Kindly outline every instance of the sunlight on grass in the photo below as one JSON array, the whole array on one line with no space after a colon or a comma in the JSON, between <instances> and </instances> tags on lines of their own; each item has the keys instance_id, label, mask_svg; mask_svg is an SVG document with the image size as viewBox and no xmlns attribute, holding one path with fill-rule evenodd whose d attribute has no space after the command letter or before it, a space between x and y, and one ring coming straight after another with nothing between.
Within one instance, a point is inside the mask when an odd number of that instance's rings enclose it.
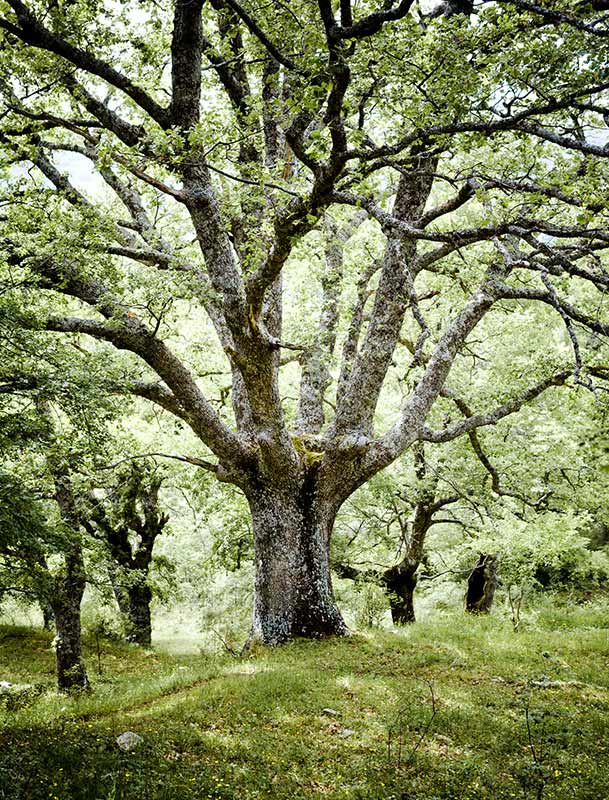
<instances>
[{"instance_id":1,"label":"sunlight on grass","mask_svg":"<svg viewBox=\"0 0 609 800\"><path fill-rule=\"evenodd\" d=\"M7 799L109 800L237 798L400 800L405 796L422 800L507 800L530 797L534 767L524 713L534 714L531 735L536 751L545 752L546 796L552 800L601 800L609 795L609 773L599 766L607 760L608 719L606 606L600 604L577 615L585 627L560 626L570 609L539 615L535 623L516 635L504 620L468 618L453 612L397 632L374 631L342 640L297 641L280 648L256 648L241 659L157 650L145 655L133 647L104 643L102 676L94 676L95 694L72 699L47 691L25 708L0 712L0 786ZM50 686L49 636L22 629L5 629L0 636L0 653L5 673ZM127 728L143 735L143 745L131 754L121 753L113 740Z\"/></svg>"}]
</instances>

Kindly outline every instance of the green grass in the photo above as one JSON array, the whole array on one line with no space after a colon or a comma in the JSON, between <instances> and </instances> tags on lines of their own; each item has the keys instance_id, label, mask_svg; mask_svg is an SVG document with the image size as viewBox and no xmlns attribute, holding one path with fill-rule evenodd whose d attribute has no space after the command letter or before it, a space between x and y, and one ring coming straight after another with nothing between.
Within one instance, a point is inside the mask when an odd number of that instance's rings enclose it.
<instances>
[{"instance_id":1,"label":"green grass","mask_svg":"<svg viewBox=\"0 0 609 800\"><path fill-rule=\"evenodd\" d=\"M514 635L505 619L446 614L398 633L373 632L341 640L301 641L276 649L257 648L243 659L163 652L142 653L135 648L104 643L99 676L94 645L89 642L87 660L95 691L91 696L70 699L53 693L53 661L48 634L21 628L0 629L0 679L49 685L47 690L27 708L0 712L0 799L5 800L180 800L218 798L418 800L541 798L545 800L606 800L609 796L609 608L607 604L542 608L534 625ZM145 740L134 753L121 753L114 738L126 729L138 732ZM337 710L337 717L323 714L324 706ZM530 741L524 712L529 708ZM432 718L432 691L436 714Z\"/></svg>"}]
</instances>

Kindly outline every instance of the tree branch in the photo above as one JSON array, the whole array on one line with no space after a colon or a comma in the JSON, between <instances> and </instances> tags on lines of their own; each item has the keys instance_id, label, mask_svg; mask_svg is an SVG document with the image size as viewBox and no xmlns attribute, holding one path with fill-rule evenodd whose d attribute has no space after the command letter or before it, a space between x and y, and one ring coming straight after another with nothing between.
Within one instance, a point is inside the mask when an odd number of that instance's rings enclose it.
<instances>
[{"instance_id":1,"label":"tree branch","mask_svg":"<svg viewBox=\"0 0 609 800\"><path fill-rule=\"evenodd\" d=\"M494 424L503 418L519 410L524 405L535 399L550 387L563 385L571 374L571 370L565 370L548 377L527 390L486 414L475 414L459 422L448 426L442 430L436 432L424 426L419 436L423 441L440 442L449 441L477 428Z\"/></svg>"},{"instance_id":2,"label":"tree branch","mask_svg":"<svg viewBox=\"0 0 609 800\"><path fill-rule=\"evenodd\" d=\"M14 11L20 28L5 20L0 19L0 26L21 39L25 43L55 53L81 69L99 77L122 91L128 96L162 127L166 127L169 122L167 111L140 87L136 85L127 77L112 67L109 63L86 51L74 46L46 28L20 0L6 0Z\"/></svg>"}]
</instances>

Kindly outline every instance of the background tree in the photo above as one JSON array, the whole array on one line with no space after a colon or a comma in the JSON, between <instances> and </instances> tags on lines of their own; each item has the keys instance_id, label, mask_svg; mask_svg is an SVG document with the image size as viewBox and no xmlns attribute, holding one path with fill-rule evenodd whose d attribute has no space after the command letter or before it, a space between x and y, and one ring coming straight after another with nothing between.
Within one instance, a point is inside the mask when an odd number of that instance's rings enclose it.
<instances>
[{"instance_id":1,"label":"background tree","mask_svg":"<svg viewBox=\"0 0 609 800\"><path fill-rule=\"evenodd\" d=\"M349 537L349 545L358 540L361 548L361 529L367 521L380 536L398 555L398 561L387 567L363 570L348 563L349 553L344 551L340 560L334 562L333 566L339 577L360 581L373 581L383 587L388 597L393 624L400 625L415 622L414 594L418 580L417 572L425 556L425 544L427 535L434 524L447 524L446 514L441 515L447 508L461 499L461 495L455 493L454 486L446 487L450 490L444 493L440 485L440 473L426 459L424 445L418 444L412 448L413 460L413 473L410 484L406 485L402 476L402 487L391 486L391 496L385 497L386 509L358 503L354 504L353 522L357 530L356 535ZM458 517L449 517L448 522L460 524Z\"/></svg>"},{"instance_id":2,"label":"background tree","mask_svg":"<svg viewBox=\"0 0 609 800\"><path fill-rule=\"evenodd\" d=\"M55 646L58 689L62 691L88 688L88 679L82 656L80 607L86 583L86 578L77 510L72 488L63 465L56 461L53 465L54 500L57 507L54 516L49 519L37 500L24 489L19 479L4 472L1 477L0 555L4 577L11 581L3 586L4 592L31 591L43 604L51 607L56 629Z\"/></svg>"},{"instance_id":3,"label":"background tree","mask_svg":"<svg viewBox=\"0 0 609 800\"><path fill-rule=\"evenodd\" d=\"M588 549L600 545L596 539L587 543L589 520L604 518L604 462L598 451L604 438L597 424L606 407L606 391L559 393L522 412L518 419L508 420L484 432L474 431L452 443L412 448L413 459L406 458L362 489L345 506L338 521L333 550L333 566L338 576L362 583L372 582L387 591L394 624L414 620L413 596L419 570L428 579L462 582L479 558L481 548L500 554L496 562L504 588L519 593L524 587L583 588L593 590L604 570L602 553L594 554ZM484 595L484 580L475 593L476 604ZM495 587L497 578L493 574L491 584Z\"/></svg>"},{"instance_id":4,"label":"background tree","mask_svg":"<svg viewBox=\"0 0 609 800\"><path fill-rule=\"evenodd\" d=\"M2 553L9 588L14 589L14 576L21 576L21 583L38 598L44 616L50 609L56 633L54 644L56 654L58 687L62 690L88 687L89 683L82 656L81 633L81 605L88 578L85 557L87 541L83 524L86 520L81 499L83 474L91 474L93 461L103 452L107 430L106 424L116 410L116 403L104 393L95 390L95 359L91 358L84 369L80 352L72 348L70 353L52 346L46 347L35 337L25 339L3 327L0 331L0 345L4 355L0 372L0 417L2 424L0 455L4 479L0 513L2 517Z\"/></svg>"},{"instance_id":5,"label":"background tree","mask_svg":"<svg viewBox=\"0 0 609 800\"><path fill-rule=\"evenodd\" d=\"M606 223L607 150L594 131L605 128L609 30L593 9L575 2L564 12L517 2L484 3L479 7L452 2L425 18L409 0L387 6L298 2L287 7L242 5L234 0L176 0L172 16L155 4L123 4L116 9L76 2L65 6L3 1L3 137L7 175L4 219L4 320L11 330L60 333L66 343L90 350L89 338L105 343L102 382L148 399L184 422L212 454L190 460L242 489L250 508L257 557L253 633L267 642L347 631L332 595L328 552L335 517L347 497L417 442L444 442L505 418L555 384L591 384L581 330L604 336L609 332L599 301L608 286L601 259L609 241ZM298 259L314 260L324 218L331 234L354 207L367 212L368 254L357 277L344 274L341 258L326 260L317 330L300 318L290 273ZM556 317L565 325L563 340L546 339L543 353L527 352L517 365L490 361L480 381L472 381L468 354L473 335L484 339L489 320L502 320L508 336L523 304L541 304L540 327ZM290 411L280 376L283 352L300 354L300 399ZM212 402L217 366L231 378L232 413ZM77 157L103 189L80 190L73 175ZM473 412L455 423L445 417L454 390ZM212 323L220 349L213 358L201 328L203 311ZM397 382L402 403L378 404ZM342 280L351 291L352 305L339 303ZM59 169L65 153L72 159L71 176ZM335 332L343 332L342 358L338 357ZM412 344L407 358L399 349L400 340ZM113 348L132 355L114 359Z\"/></svg>"},{"instance_id":6,"label":"background tree","mask_svg":"<svg viewBox=\"0 0 609 800\"><path fill-rule=\"evenodd\" d=\"M99 497L99 491L91 490L87 504L89 513L82 523L94 534L102 538L107 549L109 575L115 597L122 616L127 640L146 646L151 645L151 603L153 594L149 579L155 542L169 520L169 516L159 509L159 491L162 481L158 471L139 460L133 460L127 469L118 472L115 483Z\"/></svg>"}]
</instances>

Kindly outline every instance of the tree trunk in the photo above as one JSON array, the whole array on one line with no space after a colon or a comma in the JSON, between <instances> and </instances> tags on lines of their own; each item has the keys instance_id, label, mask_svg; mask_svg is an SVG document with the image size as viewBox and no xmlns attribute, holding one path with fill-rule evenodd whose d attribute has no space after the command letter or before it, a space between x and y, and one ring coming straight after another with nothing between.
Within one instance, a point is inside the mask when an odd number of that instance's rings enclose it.
<instances>
[{"instance_id":1,"label":"tree trunk","mask_svg":"<svg viewBox=\"0 0 609 800\"><path fill-rule=\"evenodd\" d=\"M111 582L121 617L126 640L146 647L151 645L151 613L150 606L152 598L152 592L144 576L137 576L133 574L128 574L125 568L119 571L115 565L110 565L109 569Z\"/></svg>"},{"instance_id":2,"label":"tree trunk","mask_svg":"<svg viewBox=\"0 0 609 800\"><path fill-rule=\"evenodd\" d=\"M468 579L468 587L466 597L466 611L473 613L481 613L486 614L490 613L498 581L497 570L497 555L481 553L478 561Z\"/></svg>"},{"instance_id":3,"label":"tree trunk","mask_svg":"<svg viewBox=\"0 0 609 800\"><path fill-rule=\"evenodd\" d=\"M40 599L39 604L43 618L43 630L49 631L52 629L54 621L54 614L53 609L50 603L45 599Z\"/></svg>"},{"instance_id":4,"label":"tree trunk","mask_svg":"<svg viewBox=\"0 0 609 800\"><path fill-rule=\"evenodd\" d=\"M434 515L439 509L455 501L453 497L436 498L438 480L435 474L430 481L423 443L413 446L414 463L418 484L417 491L418 497L415 507L409 536L407 526L398 514L398 520L402 529L402 535L407 544L405 556L399 564L383 572L383 582L389 595L392 620L395 625L405 625L416 621L414 606L414 594L418 579L417 572L423 557L426 537L434 522Z\"/></svg>"},{"instance_id":5,"label":"tree trunk","mask_svg":"<svg viewBox=\"0 0 609 800\"><path fill-rule=\"evenodd\" d=\"M126 640L145 646L151 645L151 616L150 607L152 592L147 580L155 542L169 520L168 516L159 510L159 494L161 479L147 468L133 462L127 474L119 478L117 485L103 502L90 493L90 518L105 539L108 549L108 572L122 620Z\"/></svg>"},{"instance_id":6,"label":"tree trunk","mask_svg":"<svg viewBox=\"0 0 609 800\"><path fill-rule=\"evenodd\" d=\"M389 598L392 620L395 625L405 625L416 621L414 606L414 593L417 583L416 573L420 561L415 562L404 562L385 571L382 577Z\"/></svg>"},{"instance_id":7,"label":"tree trunk","mask_svg":"<svg viewBox=\"0 0 609 800\"><path fill-rule=\"evenodd\" d=\"M147 647L151 645L151 616L150 605L152 598L152 591L145 581L141 583L135 583L128 587L128 605L125 616L126 637L128 641Z\"/></svg>"},{"instance_id":8,"label":"tree trunk","mask_svg":"<svg viewBox=\"0 0 609 800\"><path fill-rule=\"evenodd\" d=\"M70 691L76 689L89 689L89 684L82 656L81 643L80 596L76 592L53 601L53 610L55 618L56 632L55 646L58 687L60 691Z\"/></svg>"},{"instance_id":9,"label":"tree trunk","mask_svg":"<svg viewBox=\"0 0 609 800\"><path fill-rule=\"evenodd\" d=\"M329 542L336 511L331 504L317 500L314 482L306 477L300 487L276 490L263 487L247 493L253 519L256 562L256 572L252 637L268 644L275 645L295 637L313 638L329 635L348 635L348 630L337 607L333 596L329 563Z\"/></svg>"},{"instance_id":10,"label":"tree trunk","mask_svg":"<svg viewBox=\"0 0 609 800\"><path fill-rule=\"evenodd\" d=\"M54 477L56 491L55 496L62 520L68 528L64 545L64 567L53 579L53 586L49 598L55 618L56 633L55 642L58 687L60 691L69 691L77 689L89 689L89 684L82 656L81 641L81 603L86 585L86 576L80 536L80 522L71 483L69 470L65 463L48 457L48 462Z\"/></svg>"}]
</instances>

